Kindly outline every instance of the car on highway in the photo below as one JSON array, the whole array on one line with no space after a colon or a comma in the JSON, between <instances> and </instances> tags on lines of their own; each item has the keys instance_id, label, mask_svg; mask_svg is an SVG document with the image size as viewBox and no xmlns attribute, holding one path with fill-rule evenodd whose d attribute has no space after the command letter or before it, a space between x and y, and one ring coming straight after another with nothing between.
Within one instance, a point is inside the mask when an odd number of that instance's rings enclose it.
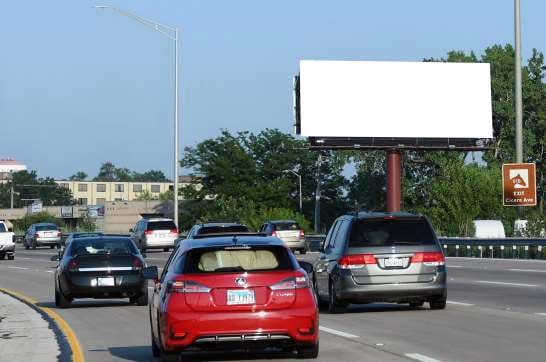
<instances>
[{"instance_id":1,"label":"car on highway","mask_svg":"<svg viewBox=\"0 0 546 362\"><path fill-rule=\"evenodd\" d=\"M200 223L193 226L187 234L186 239L193 239L197 237L201 238L206 235L213 237L217 234L238 233L245 233L252 232L248 226L241 224L237 222L210 222L208 223Z\"/></svg>"},{"instance_id":2,"label":"car on highway","mask_svg":"<svg viewBox=\"0 0 546 362\"><path fill-rule=\"evenodd\" d=\"M31 225L27 230L24 236L23 241L23 245L27 250L31 248L34 249L39 246L48 246L52 249L56 247L59 248L61 247L62 232L58 226L52 223L37 223Z\"/></svg>"},{"instance_id":3,"label":"car on highway","mask_svg":"<svg viewBox=\"0 0 546 362\"><path fill-rule=\"evenodd\" d=\"M145 269L145 276L156 281L150 307L152 349L154 356L200 351L265 348L275 347L296 352L299 358L316 358L319 352L318 309L308 273L312 271L312 264L297 261L293 253L277 238L254 235L236 235L187 240L171 254L159 279L156 266ZM179 356L183 360L192 360L184 353Z\"/></svg>"},{"instance_id":4,"label":"car on highway","mask_svg":"<svg viewBox=\"0 0 546 362\"><path fill-rule=\"evenodd\" d=\"M109 236L104 235L84 237L73 239L66 247L61 259L57 255L51 258L59 261L55 273L55 305L64 308L69 307L75 298L129 298L130 302L139 305L148 305L148 293L147 282L144 278L142 271L146 264L143 256L130 238L122 236Z\"/></svg>"},{"instance_id":5,"label":"car on highway","mask_svg":"<svg viewBox=\"0 0 546 362\"><path fill-rule=\"evenodd\" d=\"M344 215L335 220L326 237L319 259L315 265L315 277L314 286L321 305L327 305L330 312L335 313L343 312L350 303L390 302L397 303L408 303L413 308L420 307L427 301L432 309L444 309L446 305L447 291L447 274L444 254L431 225L423 215L399 212L395 213L362 212L353 214Z\"/></svg>"},{"instance_id":6,"label":"car on highway","mask_svg":"<svg viewBox=\"0 0 546 362\"><path fill-rule=\"evenodd\" d=\"M14 233L8 230L7 223L0 219L0 260L4 260L7 256L8 260L13 260L15 256L15 250Z\"/></svg>"},{"instance_id":7,"label":"car on highway","mask_svg":"<svg viewBox=\"0 0 546 362\"><path fill-rule=\"evenodd\" d=\"M149 249L162 249L165 251L169 251L170 249L175 247L175 242L179 236L179 231L173 220L168 218L143 218L137 222L135 226L130 231L131 237L140 250L143 252Z\"/></svg>"},{"instance_id":8,"label":"car on highway","mask_svg":"<svg viewBox=\"0 0 546 362\"><path fill-rule=\"evenodd\" d=\"M274 220L265 222L260 228L259 231L268 235L280 238L292 251L299 251L300 254L306 254L306 248L305 235L304 231L296 221L292 220Z\"/></svg>"}]
</instances>

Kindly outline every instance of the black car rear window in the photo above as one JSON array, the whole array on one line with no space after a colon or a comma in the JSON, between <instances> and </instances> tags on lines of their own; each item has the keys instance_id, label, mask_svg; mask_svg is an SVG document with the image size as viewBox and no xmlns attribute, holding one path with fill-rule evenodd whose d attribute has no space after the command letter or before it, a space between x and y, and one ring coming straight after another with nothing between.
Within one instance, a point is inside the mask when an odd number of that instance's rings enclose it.
<instances>
[{"instance_id":1,"label":"black car rear window","mask_svg":"<svg viewBox=\"0 0 546 362\"><path fill-rule=\"evenodd\" d=\"M172 230L177 228L173 221L149 221L147 225L147 230Z\"/></svg>"},{"instance_id":2,"label":"black car rear window","mask_svg":"<svg viewBox=\"0 0 546 362\"><path fill-rule=\"evenodd\" d=\"M71 244L71 255L75 256L109 254L107 255L137 254L137 250L133 243L130 239L109 239L81 238L74 240Z\"/></svg>"},{"instance_id":3,"label":"black car rear window","mask_svg":"<svg viewBox=\"0 0 546 362\"><path fill-rule=\"evenodd\" d=\"M248 227L244 225L231 225L227 226L205 226L199 229L197 233L198 235L205 234L231 233L232 232L248 232L250 231Z\"/></svg>"},{"instance_id":4,"label":"black car rear window","mask_svg":"<svg viewBox=\"0 0 546 362\"><path fill-rule=\"evenodd\" d=\"M185 264L180 266L177 272L188 273L221 273L236 272L293 270L294 266L288 250L280 246L254 246L250 247L238 246L232 246L234 247L206 248L195 249L188 252L185 257L180 259Z\"/></svg>"},{"instance_id":5,"label":"black car rear window","mask_svg":"<svg viewBox=\"0 0 546 362\"><path fill-rule=\"evenodd\" d=\"M436 243L433 231L429 225L425 220L421 219L410 220L406 219L363 219L355 221L353 225L350 236L349 247L385 246L400 245L431 245Z\"/></svg>"},{"instance_id":6,"label":"black car rear window","mask_svg":"<svg viewBox=\"0 0 546 362\"><path fill-rule=\"evenodd\" d=\"M36 231L45 231L58 230L58 227L56 225L52 224L47 224L49 225L37 225L36 227Z\"/></svg>"},{"instance_id":7,"label":"black car rear window","mask_svg":"<svg viewBox=\"0 0 546 362\"><path fill-rule=\"evenodd\" d=\"M300 227L298 223L289 222L287 223L277 223L273 224L276 231L289 231L300 230Z\"/></svg>"}]
</instances>

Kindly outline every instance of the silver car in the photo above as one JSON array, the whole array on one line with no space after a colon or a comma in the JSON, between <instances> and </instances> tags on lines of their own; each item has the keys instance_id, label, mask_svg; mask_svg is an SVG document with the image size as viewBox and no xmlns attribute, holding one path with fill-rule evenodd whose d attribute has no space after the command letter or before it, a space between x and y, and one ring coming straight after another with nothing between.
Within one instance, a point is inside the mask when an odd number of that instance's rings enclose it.
<instances>
[{"instance_id":1,"label":"silver car","mask_svg":"<svg viewBox=\"0 0 546 362\"><path fill-rule=\"evenodd\" d=\"M294 251L297 250L302 254L306 253L305 232L295 220L274 220L265 222L261 227L259 231L270 236L274 236L282 240L288 248Z\"/></svg>"},{"instance_id":2,"label":"silver car","mask_svg":"<svg viewBox=\"0 0 546 362\"><path fill-rule=\"evenodd\" d=\"M318 299L333 313L341 312L351 303L389 302L394 303L408 303L413 308L421 306L427 301L432 309L444 309L446 305L447 291L447 274L444 255L433 230L424 216L407 213L372 213L362 212L354 215L345 215L337 219L329 230L318 261L315 265L315 287Z\"/></svg>"},{"instance_id":3,"label":"silver car","mask_svg":"<svg viewBox=\"0 0 546 362\"><path fill-rule=\"evenodd\" d=\"M61 245L62 233L59 227L52 223L38 223L36 224L32 224L26 232L23 241L24 246L27 250L31 248L35 250L37 246L48 246L53 249L54 247L60 248Z\"/></svg>"},{"instance_id":4,"label":"silver car","mask_svg":"<svg viewBox=\"0 0 546 362\"><path fill-rule=\"evenodd\" d=\"M175 241L179 236L179 232L177 227L172 219L164 218L145 218L138 221L134 228L130 230L131 236L132 239L143 253L146 249L162 249L166 252L175 247Z\"/></svg>"}]
</instances>

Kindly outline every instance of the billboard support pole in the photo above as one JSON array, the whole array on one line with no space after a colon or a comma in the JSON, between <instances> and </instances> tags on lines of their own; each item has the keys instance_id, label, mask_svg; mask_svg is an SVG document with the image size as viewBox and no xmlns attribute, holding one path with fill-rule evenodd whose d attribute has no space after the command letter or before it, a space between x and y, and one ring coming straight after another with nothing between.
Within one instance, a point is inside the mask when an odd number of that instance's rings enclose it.
<instances>
[{"instance_id":1,"label":"billboard support pole","mask_svg":"<svg viewBox=\"0 0 546 362\"><path fill-rule=\"evenodd\" d=\"M387 212L395 212L400 211L401 203L401 152L398 150L387 150Z\"/></svg>"}]
</instances>

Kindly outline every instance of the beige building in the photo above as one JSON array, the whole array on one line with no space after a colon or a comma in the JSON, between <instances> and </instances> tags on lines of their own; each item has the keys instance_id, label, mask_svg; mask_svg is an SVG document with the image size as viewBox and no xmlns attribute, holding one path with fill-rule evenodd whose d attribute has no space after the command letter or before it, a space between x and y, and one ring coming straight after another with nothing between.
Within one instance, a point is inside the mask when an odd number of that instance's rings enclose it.
<instances>
[{"instance_id":1,"label":"beige building","mask_svg":"<svg viewBox=\"0 0 546 362\"><path fill-rule=\"evenodd\" d=\"M55 182L61 186L70 189L73 195L74 200L79 204L84 205L103 205L107 202L116 201L134 201L144 192L149 193L153 199L158 199L160 194L173 189L173 183L169 182L107 182L56 180ZM183 187L189 184L189 180L181 179L178 187Z\"/></svg>"}]
</instances>

